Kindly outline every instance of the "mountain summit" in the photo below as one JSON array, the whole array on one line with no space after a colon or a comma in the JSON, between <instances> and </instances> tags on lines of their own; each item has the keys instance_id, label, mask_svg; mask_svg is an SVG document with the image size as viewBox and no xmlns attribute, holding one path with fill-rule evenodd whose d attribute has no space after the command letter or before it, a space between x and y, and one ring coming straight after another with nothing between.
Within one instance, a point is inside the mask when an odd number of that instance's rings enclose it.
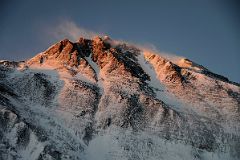
<instances>
[{"instance_id":1,"label":"mountain summit","mask_svg":"<svg viewBox=\"0 0 240 160\"><path fill-rule=\"evenodd\" d=\"M118 42L106 36L89 39L81 38L76 42L65 39L53 45L48 49L25 61L20 62L0 61L0 159L48 160L52 159L91 160L118 160L125 159L132 160L147 159L158 160L163 159L190 160L227 159L236 160L240 158L240 85L234 82L229 81L226 77L213 73L206 68L188 59L182 58L172 60L148 50L137 47L123 42Z\"/></svg>"}]
</instances>

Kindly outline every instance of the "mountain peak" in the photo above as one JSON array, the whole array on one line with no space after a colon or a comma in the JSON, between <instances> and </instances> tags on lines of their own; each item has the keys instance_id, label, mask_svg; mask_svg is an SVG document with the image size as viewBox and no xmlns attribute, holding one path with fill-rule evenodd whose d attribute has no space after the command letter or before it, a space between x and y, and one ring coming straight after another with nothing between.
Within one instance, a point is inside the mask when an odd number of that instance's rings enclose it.
<instances>
[{"instance_id":1,"label":"mountain peak","mask_svg":"<svg viewBox=\"0 0 240 160\"><path fill-rule=\"evenodd\" d=\"M240 129L239 125L240 119L240 86L230 82L224 77L211 72L202 66L188 59L181 59L177 62L150 51L145 51L133 45L112 40L108 37L95 37L91 39L86 39L81 37L76 43L66 39L62 40L52 46L45 51L24 62L18 62L0 61L0 144L1 148L0 159L15 159L26 159L30 157L35 160L40 159L82 159L90 160L87 156L101 152L108 159L191 159L226 159L226 155L232 157L231 160L239 159ZM109 146L103 151L98 148L104 145Z\"/></svg>"},{"instance_id":2,"label":"mountain peak","mask_svg":"<svg viewBox=\"0 0 240 160\"><path fill-rule=\"evenodd\" d=\"M57 43L53 45L45 51L37 55L31 59L27 61L27 65L31 66L36 65L40 65L47 64L55 68L68 67L66 66L80 68L85 65L89 66L95 73L94 68L89 61L93 61L100 69L107 65L111 65L112 68L118 66L122 66L122 68L131 74L137 77L141 77L146 80L148 76L145 74L138 61L137 58L139 54L143 54L147 61L152 62L152 64L156 69L156 71L160 80L172 83L176 83L180 84L184 81L190 76L185 73L181 71L186 70L190 71L203 74L220 80L238 85L237 83L231 82L225 77L214 73L210 71L204 67L186 58L183 58L178 61L174 63L167 59L161 56L154 53L148 52L143 51L134 46L124 43L116 42L107 36L102 37L97 36L92 39L86 39L81 36L77 42L72 42L68 39L64 39Z\"/></svg>"},{"instance_id":3,"label":"mountain peak","mask_svg":"<svg viewBox=\"0 0 240 160\"><path fill-rule=\"evenodd\" d=\"M100 36L96 36L91 40L95 43L98 44L99 43L103 43L103 41L101 37Z\"/></svg>"},{"instance_id":4,"label":"mountain peak","mask_svg":"<svg viewBox=\"0 0 240 160\"><path fill-rule=\"evenodd\" d=\"M191 69L196 71L200 71L207 70L206 68L201 65L198 64L186 58L183 58L176 64L183 68L186 68Z\"/></svg>"},{"instance_id":5,"label":"mountain peak","mask_svg":"<svg viewBox=\"0 0 240 160\"><path fill-rule=\"evenodd\" d=\"M96 75L96 67L101 68L105 67L105 68L109 73L113 70L115 70L122 73L125 72L136 77L140 78L141 80L145 79L149 79L147 74L143 70L137 61L136 54L138 54L139 50L135 50L129 51L131 47L127 47L126 44L118 44L120 46L112 45L113 41L108 37L102 37L97 36L92 39L87 39L80 37L78 41L74 43L67 39L62 40L59 42L53 45L45 51L39 54L27 61L27 66L42 66L46 65L51 66L54 68L60 68L64 67L68 70L72 70L71 66L77 68L75 69L80 69L84 66L89 66Z\"/></svg>"}]
</instances>

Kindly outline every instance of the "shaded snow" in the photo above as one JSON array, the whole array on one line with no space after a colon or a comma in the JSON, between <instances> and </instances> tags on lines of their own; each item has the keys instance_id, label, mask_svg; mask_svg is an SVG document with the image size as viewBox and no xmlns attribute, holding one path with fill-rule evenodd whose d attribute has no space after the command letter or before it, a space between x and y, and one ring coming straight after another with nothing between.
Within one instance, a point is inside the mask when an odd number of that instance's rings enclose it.
<instances>
[{"instance_id":1,"label":"shaded snow","mask_svg":"<svg viewBox=\"0 0 240 160\"><path fill-rule=\"evenodd\" d=\"M133 159L142 160L217 160L222 159L230 160L228 153L213 152L209 152L194 148L190 145L175 142L167 141L158 137L145 132L133 134L131 130L122 131L122 129L114 128L112 130L108 130L96 137L91 141L84 154L84 159L89 160L120 160L118 159L125 160Z\"/></svg>"},{"instance_id":2,"label":"shaded snow","mask_svg":"<svg viewBox=\"0 0 240 160\"><path fill-rule=\"evenodd\" d=\"M38 141L36 136L34 134L30 134L30 141L27 147L23 150L19 152L21 156L21 159L24 160L35 160L39 158L39 156L43 150L44 149L44 145Z\"/></svg>"}]
</instances>

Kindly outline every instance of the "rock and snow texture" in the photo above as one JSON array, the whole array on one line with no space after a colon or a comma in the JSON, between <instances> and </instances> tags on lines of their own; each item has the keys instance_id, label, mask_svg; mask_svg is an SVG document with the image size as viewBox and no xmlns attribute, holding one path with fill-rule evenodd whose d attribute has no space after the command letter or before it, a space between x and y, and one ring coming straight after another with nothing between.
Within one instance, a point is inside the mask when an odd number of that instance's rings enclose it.
<instances>
[{"instance_id":1,"label":"rock and snow texture","mask_svg":"<svg viewBox=\"0 0 240 160\"><path fill-rule=\"evenodd\" d=\"M170 159L183 160L193 160L224 159L235 160L240 159L240 85L230 81L224 77L213 73L202 66L187 59L182 59L176 62L155 54L124 43L116 43L109 38L97 37L91 40L82 38L74 43L66 39L55 44L45 51L24 62L18 62L0 61L0 160L24 160L28 159L35 160L62 159L79 160L137 160L141 159L160 160Z\"/></svg>"}]
</instances>

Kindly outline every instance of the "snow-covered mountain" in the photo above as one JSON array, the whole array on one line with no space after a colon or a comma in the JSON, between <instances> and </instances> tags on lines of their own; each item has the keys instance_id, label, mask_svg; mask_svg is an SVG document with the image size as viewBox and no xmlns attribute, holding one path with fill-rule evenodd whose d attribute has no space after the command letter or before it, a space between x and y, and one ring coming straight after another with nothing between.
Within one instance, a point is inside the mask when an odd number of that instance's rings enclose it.
<instances>
[{"instance_id":1,"label":"snow-covered mountain","mask_svg":"<svg viewBox=\"0 0 240 160\"><path fill-rule=\"evenodd\" d=\"M214 159L235 160L240 159L240 85L210 71L204 67L184 58L172 60L161 56L152 52L135 46L112 40L108 37L97 37L91 40L82 38L74 43L66 39L55 44L45 51L26 61L20 62L0 61L0 160L48 160L52 159L91 160L204 160Z\"/></svg>"}]
</instances>

